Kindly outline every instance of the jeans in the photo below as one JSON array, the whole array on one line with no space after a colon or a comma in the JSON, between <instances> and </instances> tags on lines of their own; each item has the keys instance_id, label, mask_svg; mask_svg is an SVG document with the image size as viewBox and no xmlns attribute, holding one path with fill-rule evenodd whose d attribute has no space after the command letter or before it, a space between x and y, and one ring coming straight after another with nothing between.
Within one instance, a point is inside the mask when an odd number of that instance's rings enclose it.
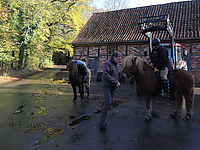
<instances>
[{"instance_id":1,"label":"jeans","mask_svg":"<svg viewBox=\"0 0 200 150\"><path fill-rule=\"evenodd\" d=\"M104 96L105 100L105 104L102 111L101 118L101 122L105 122L107 116L108 110L111 105L112 100L115 92L115 89L113 88L107 87L103 87Z\"/></svg>"}]
</instances>

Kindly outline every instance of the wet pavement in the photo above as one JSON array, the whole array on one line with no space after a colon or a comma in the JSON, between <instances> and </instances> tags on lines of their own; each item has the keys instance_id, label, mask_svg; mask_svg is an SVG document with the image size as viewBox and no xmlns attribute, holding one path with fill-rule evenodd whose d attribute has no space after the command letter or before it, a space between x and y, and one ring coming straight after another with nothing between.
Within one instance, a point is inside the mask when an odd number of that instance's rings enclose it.
<instances>
[{"instance_id":1,"label":"wet pavement","mask_svg":"<svg viewBox=\"0 0 200 150\"><path fill-rule=\"evenodd\" d=\"M119 150L123 149L128 150L177 150L198 150L200 146L199 140L200 136L200 101L200 88L195 87L195 97L194 114L191 120L186 122L182 119L185 115L184 105L180 110L180 115L175 119L169 119L168 117L175 106L175 102L172 98L164 99L157 96L153 96L152 101L153 110L155 114L151 120L147 122L144 121L145 111L145 106L143 98L135 92L135 85L127 83L122 83L120 87L116 93L106 121L108 125L107 130L103 132L99 130L100 113L104 103L103 93L101 87L101 82L96 82L94 78L91 83L91 98L87 99L85 94L85 101L81 103L80 96L78 96L77 103L72 103L73 95L71 86L66 83L66 78L58 80L55 74L65 67L63 66L56 67L18 81L5 84L0 86L0 142L0 150L27 150L31 149L42 150L81 150L102 150L107 149L112 150Z\"/></svg>"}]
</instances>

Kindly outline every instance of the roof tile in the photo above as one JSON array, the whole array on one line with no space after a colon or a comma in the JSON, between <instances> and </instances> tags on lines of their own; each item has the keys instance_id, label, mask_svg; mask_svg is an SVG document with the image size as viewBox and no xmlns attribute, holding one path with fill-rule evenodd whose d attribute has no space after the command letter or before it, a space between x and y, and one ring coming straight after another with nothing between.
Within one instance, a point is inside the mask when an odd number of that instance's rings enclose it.
<instances>
[{"instance_id":1,"label":"roof tile","mask_svg":"<svg viewBox=\"0 0 200 150\"><path fill-rule=\"evenodd\" d=\"M171 23L174 29L175 38L200 38L200 0L194 0L190 1L177 2L165 4L142 7L133 8L107 12L95 13L93 14L83 27L79 33L76 37L71 43L74 44L95 43L106 42L114 42L133 41L148 40L141 32L138 26L139 18L152 16L156 15L160 15L169 14ZM154 32L152 37L158 37L162 39L168 39L169 37L166 31L162 31L158 32Z\"/></svg>"}]
</instances>

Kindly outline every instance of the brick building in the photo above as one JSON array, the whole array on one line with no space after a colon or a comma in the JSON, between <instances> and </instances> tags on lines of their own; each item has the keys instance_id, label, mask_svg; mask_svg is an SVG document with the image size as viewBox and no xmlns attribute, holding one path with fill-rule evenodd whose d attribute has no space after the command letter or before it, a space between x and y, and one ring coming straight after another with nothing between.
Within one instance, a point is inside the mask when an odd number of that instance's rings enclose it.
<instances>
[{"instance_id":1,"label":"brick building","mask_svg":"<svg viewBox=\"0 0 200 150\"><path fill-rule=\"evenodd\" d=\"M200 0L194 0L192 1L188 1L169 3L165 4L134 8L107 12L94 13L86 23L77 36L71 43L74 49L74 59L80 59L85 58L87 61L89 67L92 71L92 76L95 77L98 71L102 71L103 63L108 59L109 59L112 52L116 50L121 52L125 58L128 54L133 54L138 56L143 57L145 51L149 52L148 44L148 40L141 32L138 26L139 19L145 17L168 14L174 31L174 40L182 45L182 50L187 50L187 59L188 69L195 77L196 83L200 83L200 16ZM153 38L157 37L160 38L162 43L170 43L170 37L166 31L157 31L153 33ZM123 63L119 64L121 70L123 67Z\"/></svg>"}]
</instances>

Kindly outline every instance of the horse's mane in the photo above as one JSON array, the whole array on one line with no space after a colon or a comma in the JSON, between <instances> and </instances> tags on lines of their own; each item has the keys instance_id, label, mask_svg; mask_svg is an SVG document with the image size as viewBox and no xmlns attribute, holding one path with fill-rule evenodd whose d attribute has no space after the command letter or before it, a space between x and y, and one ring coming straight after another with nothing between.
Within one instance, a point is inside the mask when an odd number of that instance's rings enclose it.
<instances>
[{"instance_id":1,"label":"horse's mane","mask_svg":"<svg viewBox=\"0 0 200 150\"><path fill-rule=\"evenodd\" d=\"M126 57L124 62L124 66L128 68L132 68L131 67L134 61L135 65L135 66L139 67L138 68L139 73L142 74L143 73L143 69L144 63L148 65L145 61L145 60L139 57L132 55Z\"/></svg>"},{"instance_id":2,"label":"horse's mane","mask_svg":"<svg viewBox=\"0 0 200 150\"><path fill-rule=\"evenodd\" d=\"M69 68L69 74L72 72L74 72L76 77L78 74L78 67L76 63L76 61L71 61L69 64L68 70ZM74 69L76 70L73 70Z\"/></svg>"}]
</instances>

